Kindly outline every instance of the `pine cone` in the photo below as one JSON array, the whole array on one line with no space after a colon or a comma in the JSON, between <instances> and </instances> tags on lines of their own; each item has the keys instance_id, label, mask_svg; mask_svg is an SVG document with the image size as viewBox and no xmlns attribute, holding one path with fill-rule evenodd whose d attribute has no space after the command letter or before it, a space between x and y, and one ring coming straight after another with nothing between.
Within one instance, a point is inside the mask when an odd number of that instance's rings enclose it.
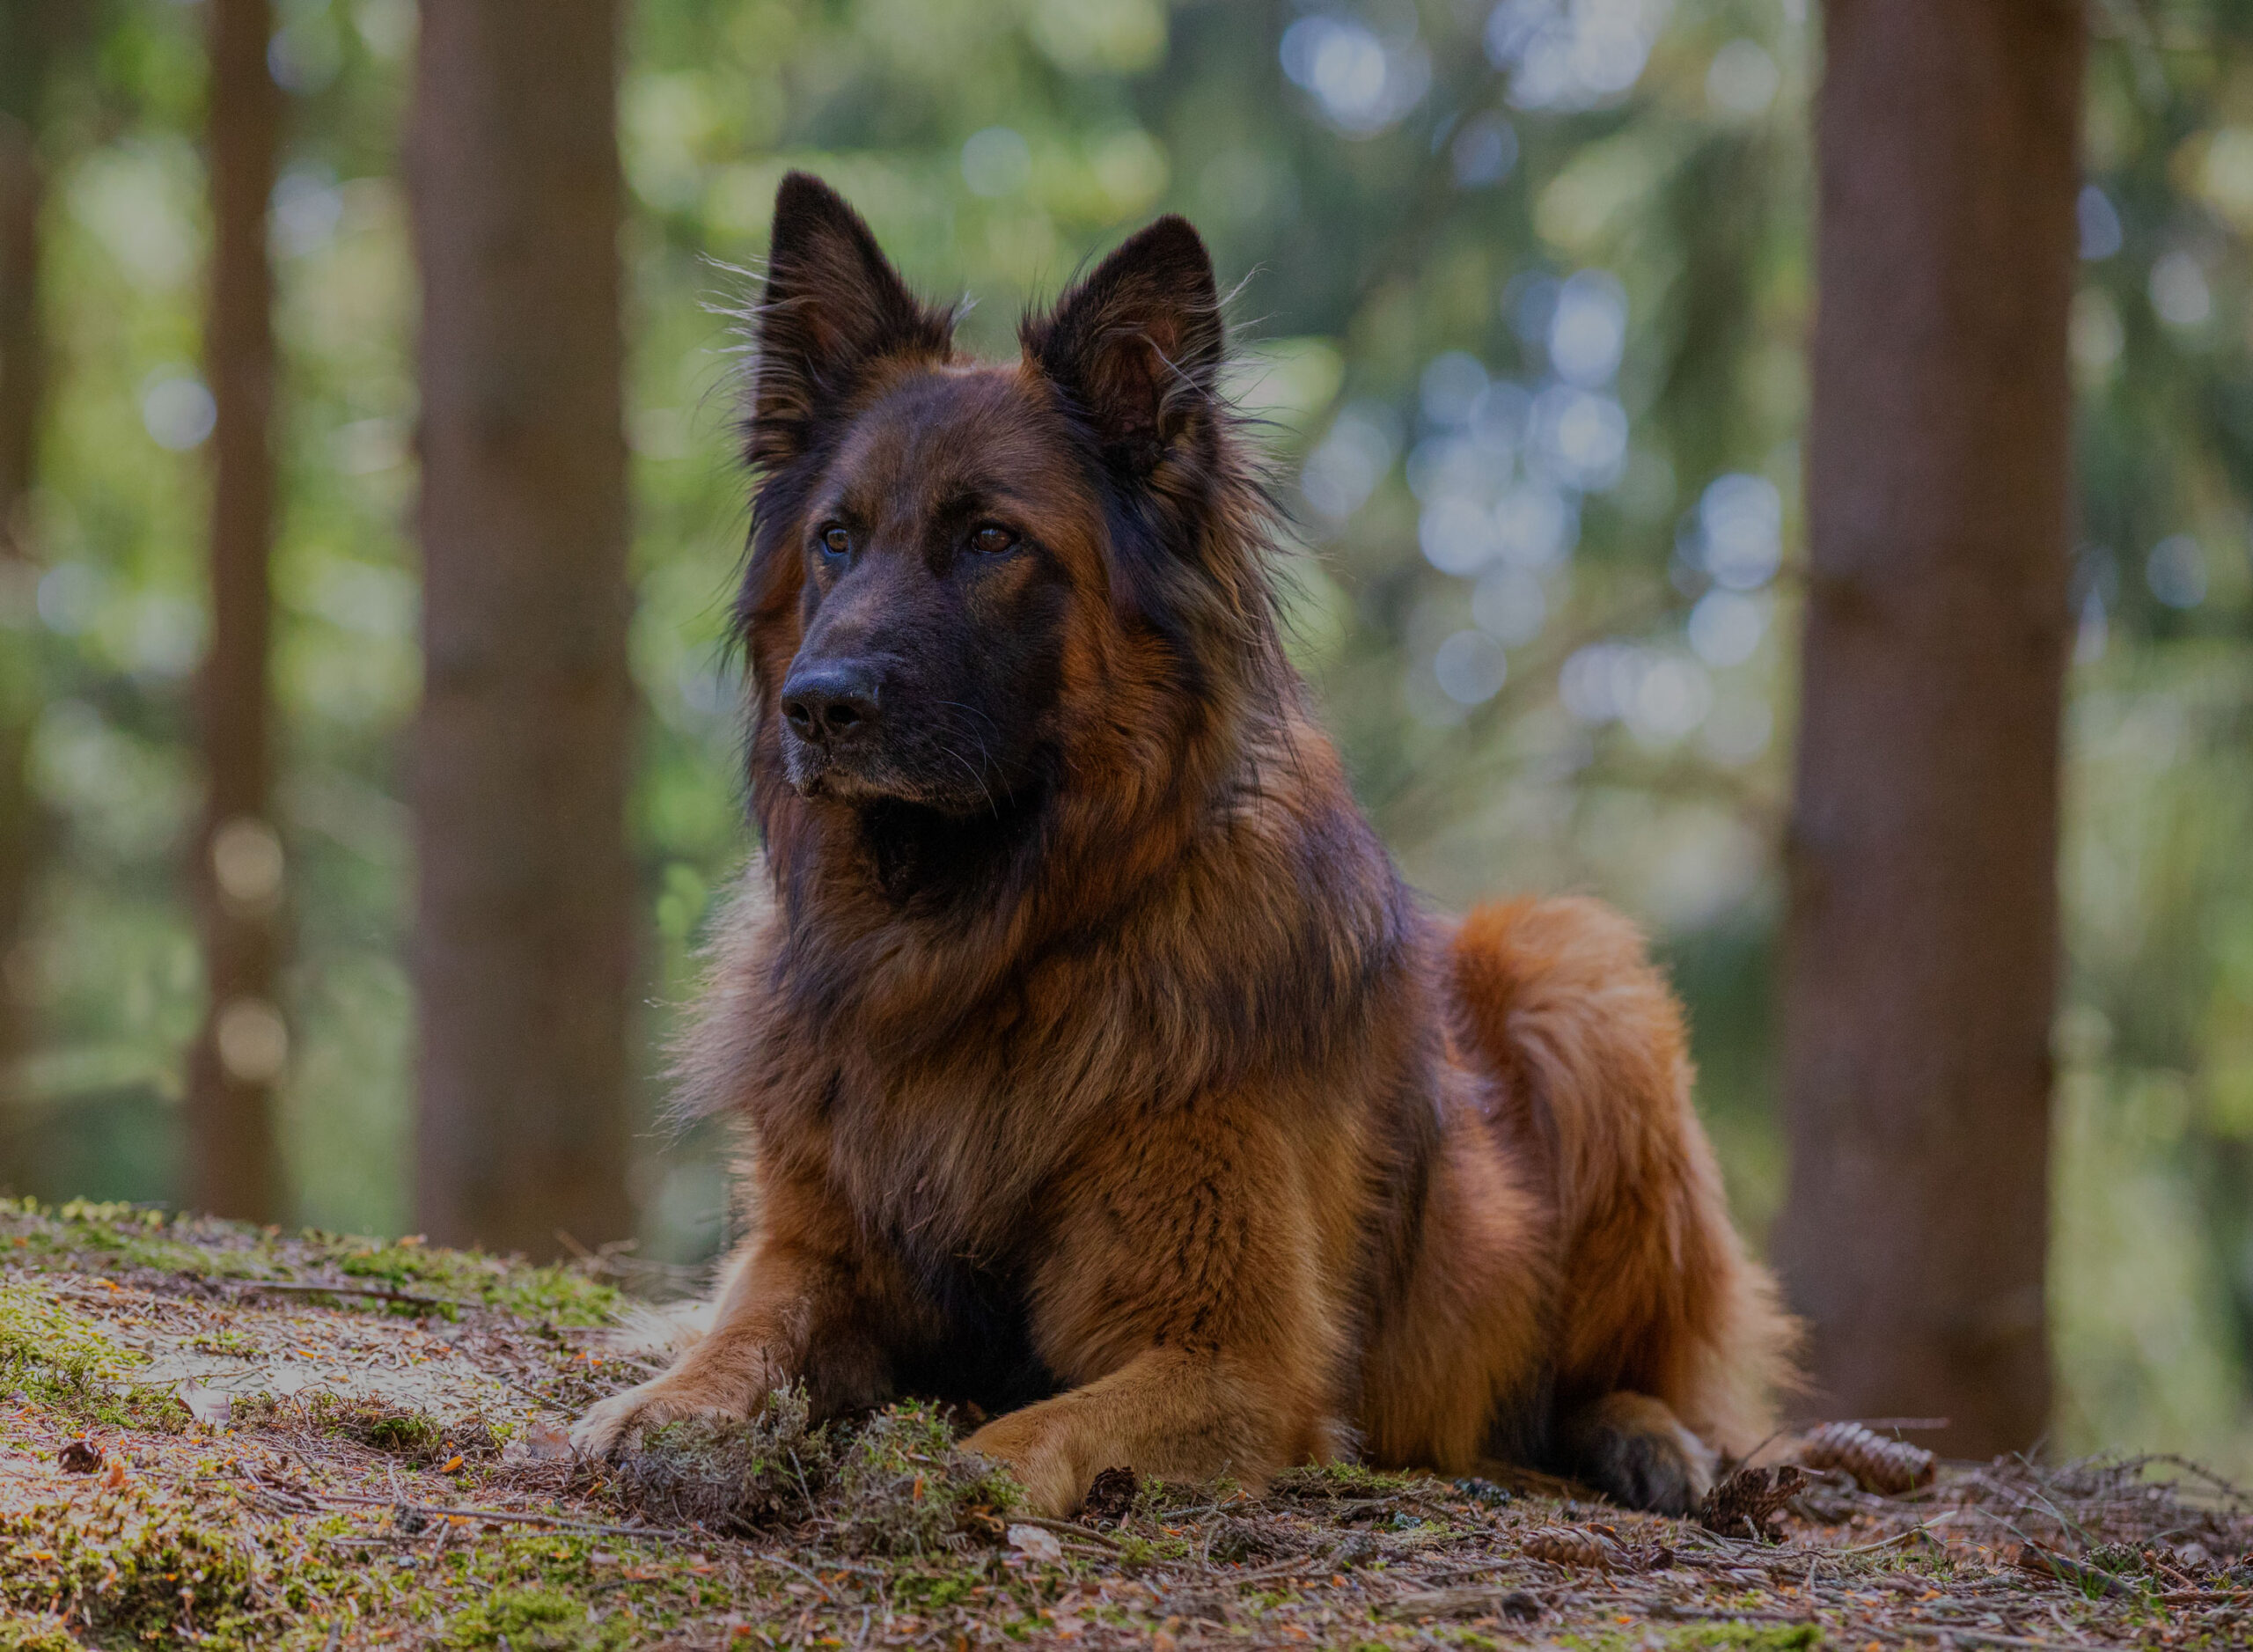
<instances>
[{"instance_id":1,"label":"pine cone","mask_svg":"<svg viewBox=\"0 0 2253 1652\"><path fill-rule=\"evenodd\" d=\"M1605 1537L1591 1531L1569 1527L1542 1527L1527 1533L1520 1543L1523 1553L1530 1558L1556 1565L1607 1568L1617 1558L1617 1549Z\"/></svg>"},{"instance_id":2,"label":"pine cone","mask_svg":"<svg viewBox=\"0 0 2253 1652\"><path fill-rule=\"evenodd\" d=\"M1695 1514L1698 1522L1708 1529L1725 1536L1773 1543L1781 1539L1773 1520L1777 1511L1807 1484L1808 1476L1796 1465L1742 1469L1714 1487Z\"/></svg>"},{"instance_id":3,"label":"pine cone","mask_svg":"<svg viewBox=\"0 0 2253 1652\"><path fill-rule=\"evenodd\" d=\"M1095 1477L1082 1505L1082 1518L1099 1525L1117 1524L1133 1509L1140 1484L1132 1467L1115 1466L1104 1469Z\"/></svg>"},{"instance_id":4,"label":"pine cone","mask_svg":"<svg viewBox=\"0 0 2253 1652\"><path fill-rule=\"evenodd\" d=\"M1808 1466L1820 1470L1838 1469L1849 1473L1864 1490L1888 1495L1900 1494L1931 1483L1936 1472L1936 1459L1933 1452L1902 1441L1886 1439L1861 1425L1851 1422L1829 1422L1809 1433L1800 1457Z\"/></svg>"}]
</instances>

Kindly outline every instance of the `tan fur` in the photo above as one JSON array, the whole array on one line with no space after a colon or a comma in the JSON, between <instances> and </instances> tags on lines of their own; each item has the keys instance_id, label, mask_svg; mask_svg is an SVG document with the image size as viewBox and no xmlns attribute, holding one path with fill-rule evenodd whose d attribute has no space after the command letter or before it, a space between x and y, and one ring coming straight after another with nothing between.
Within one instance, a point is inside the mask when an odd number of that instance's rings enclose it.
<instances>
[{"instance_id":1,"label":"tan fur","mask_svg":"<svg viewBox=\"0 0 2253 1652\"><path fill-rule=\"evenodd\" d=\"M689 1108L741 1120L754 1227L701 1337L661 1377L591 1410L575 1437L606 1450L652 1420L752 1413L778 1384L801 1381L828 1413L927 1391L999 1413L967 1442L1015 1470L1037 1510L1068 1512L1103 1468L1248 1481L1342 1452L1457 1473L1498 1457L1585 1475L1630 1502L1679 1509L1703 1489L1714 1445L1743 1450L1759 1436L1790 1335L1766 1275L1744 1257L1695 1113L1680 1013L1628 922L1592 900L1517 901L1449 925L1418 911L1353 803L1333 751L1305 716L1266 602L1258 490L1217 404L1178 393L1219 359L1203 249L1177 219L1143 232L1027 333L1024 362L987 369L957 361L841 202L794 180L778 208L774 272L752 451L767 473L744 604L754 682L752 790L767 849L725 925L684 1080ZM1029 647L1026 613L1045 614L1053 652L987 716L1031 718L1027 767L988 769L991 815L871 814L776 728L775 695L816 633L905 657L955 646L927 617L938 606L1001 648ZM982 488L1039 553L934 586L952 563L881 562L848 584L805 549L810 521L870 496L870 551L926 542L951 501ZM895 317L894 336L851 333L862 314Z\"/></svg>"}]
</instances>

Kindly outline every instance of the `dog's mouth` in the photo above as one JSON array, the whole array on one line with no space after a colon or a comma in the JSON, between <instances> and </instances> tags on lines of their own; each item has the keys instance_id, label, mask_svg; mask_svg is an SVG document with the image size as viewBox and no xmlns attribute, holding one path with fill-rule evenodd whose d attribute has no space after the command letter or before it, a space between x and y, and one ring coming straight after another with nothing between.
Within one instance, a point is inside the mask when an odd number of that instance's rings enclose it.
<instances>
[{"instance_id":1,"label":"dog's mouth","mask_svg":"<svg viewBox=\"0 0 2253 1652\"><path fill-rule=\"evenodd\" d=\"M884 765L856 760L858 754L841 754L826 746L784 735L785 773L789 782L801 797L849 803L879 800L897 795L896 784L888 784Z\"/></svg>"},{"instance_id":2,"label":"dog's mouth","mask_svg":"<svg viewBox=\"0 0 2253 1652\"><path fill-rule=\"evenodd\" d=\"M923 763L909 763L881 745L855 744L840 749L805 741L786 731L783 741L785 778L801 797L859 809L882 805L908 805L950 817L964 818L994 812L1005 800L1005 790L968 762L939 760L927 774Z\"/></svg>"}]
</instances>

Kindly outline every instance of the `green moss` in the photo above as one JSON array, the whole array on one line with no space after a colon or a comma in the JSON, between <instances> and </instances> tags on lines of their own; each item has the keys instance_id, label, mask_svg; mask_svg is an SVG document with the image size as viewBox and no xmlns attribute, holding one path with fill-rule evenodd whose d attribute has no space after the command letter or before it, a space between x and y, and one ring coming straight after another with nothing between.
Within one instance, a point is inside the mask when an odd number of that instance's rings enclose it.
<instances>
[{"instance_id":1,"label":"green moss","mask_svg":"<svg viewBox=\"0 0 2253 1652\"><path fill-rule=\"evenodd\" d=\"M959 1450L950 1425L936 1406L909 1401L878 1413L850 1439L839 1464L833 1501L848 1546L862 1552L896 1555L925 1553L961 1544L965 1536L997 1535L1005 1516L1021 1506L1022 1491L999 1465Z\"/></svg>"},{"instance_id":2,"label":"green moss","mask_svg":"<svg viewBox=\"0 0 2253 1652\"><path fill-rule=\"evenodd\" d=\"M1738 1652L1815 1652L1824 1644L1824 1628L1815 1624L1772 1625L1742 1623L1719 1623L1688 1626L1675 1631L1669 1644L1677 1648L1732 1648Z\"/></svg>"},{"instance_id":3,"label":"green moss","mask_svg":"<svg viewBox=\"0 0 2253 1652\"><path fill-rule=\"evenodd\" d=\"M495 1308L556 1326L594 1327L616 1322L623 1303L616 1289L568 1266L540 1266L405 1242L389 1243L308 1230L286 1240L278 1231L129 1205L76 1200L51 1209L31 1200L0 1200L0 1233L19 1260L37 1266L66 1264L76 1273L98 1268L122 1275L143 1271L194 1277L297 1280L333 1268L352 1278L381 1282L404 1293ZM426 1305L339 1296L334 1305L386 1314L428 1312Z\"/></svg>"},{"instance_id":4,"label":"green moss","mask_svg":"<svg viewBox=\"0 0 2253 1652\"><path fill-rule=\"evenodd\" d=\"M811 1423L803 1389L779 1390L755 1421L739 1423L696 1419L653 1428L620 1465L619 1487L627 1507L656 1521L700 1523L726 1534L744 1536L819 1513L838 1524L846 1548L857 1553L915 1556L951 1551L978 1539L998 1540L1021 1494L1004 1471L958 1448L951 1425L937 1407L915 1401L894 1405L853 1430Z\"/></svg>"},{"instance_id":5,"label":"green moss","mask_svg":"<svg viewBox=\"0 0 2253 1652\"><path fill-rule=\"evenodd\" d=\"M26 1200L18 1209L29 1222L19 1224L17 1244L31 1253L65 1258L80 1266L99 1259L113 1272L126 1274L142 1270L199 1277L251 1277L272 1274L271 1234L244 1225L169 1216L161 1209L121 1204L72 1200L50 1212Z\"/></svg>"},{"instance_id":6,"label":"green moss","mask_svg":"<svg viewBox=\"0 0 2253 1652\"><path fill-rule=\"evenodd\" d=\"M365 1448L418 1466L438 1467L458 1456L481 1461L497 1455L501 1443L500 1433L480 1415L448 1423L428 1413L363 1397L347 1398L317 1391L303 1404L304 1424L319 1432L345 1438ZM274 1427L286 1419L286 1411L262 1415L259 1426Z\"/></svg>"},{"instance_id":7,"label":"green moss","mask_svg":"<svg viewBox=\"0 0 2253 1652\"><path fill-rule=\"evenodd\" d=\"M0 1622L0 1652L84 1652L83 1643L75 1639L58 1623L20 1620L11 1622Z\"/></svg>"},{"instance_id":8,"label":"green moss","mask_svg":"<svg viewBox=\"0 0 2253 1652\"><path fill-rule=\"evenodd\" d=\"M250 1553L230 1535L198 1523L190 1509L161 1499L138 1485L98 1497L91 1506L0 1516L0 1597L19 1607L44 1609L56 1604L99 1631L151 1636L173 1634L184 1624L206 1631L231 1629L253 1604L254 1573Z\"/></svg>"},{"instance_id":9,"label":"green moss","mask_svg":"<svg viewBox=\"0 0 2253 1652\"><path fill-rule=\"evenodd\" d=\"M255 1357L261 1351L256 1345L239 1332L230 1327L209 1333L196 1338L191 1345L195 1351L217 1356L245 1359Z\"/></svg>"},{"instance_id":10,"label":"green moss","mask_svg":"<svg viewBox=\"0 0 2253 1652\"><path fill-rule=\"evenodd\" d=\"M563 1266L540 1267L411 1244L375 1245L343 1243L337 1245L331 1258L339 1271L354 1277L382 1281L400 1290L478 1302L530 1318L561 1325L591 1327L617 1322L624 1302L615 1289Z\"/></svg>"},{"instance_id":11,"label":"green moss","mask_svg":"<svg viewBox=\"0 0 2253 1652\"><path fill-rule=\"evenodd\" d=\"M654 1521L664 1524L701 1524L725 1535L745 1536L811 1514L813 1499L833 1477L835 1443L827 1427L812 1425L804 1389L792 1386L776 1391L757 1418L747 1422L699 1419L666 1423L645 1431L639 1448L620 1464L619 1487L627 1508Z\"/></svg>"},{"instance_id":12,"label":"green moss","mask_svg":"<svg viewBox=\"0 0 2253 1652\"><path fill-rule=\"evenodd\" d=\"M514 1269L487 1296L488 1303L526 1318L541 1319L560 1326L597 1327L617 1323L624 1312L624 1299L616 1289L562 1266L520 1267Z\"/></svg>"},{"instance_id":13,"label":"green moss","mask_svg":"<svg viewBox=\"0 0 2253 1652\"><path fill-rule=\"evenodd\" d=\"M896 1596L901 1602L928 1612L943 1611L968 1601L983 1582L983 1573L964 1571L943 1573L909 1572L903 1575L894 1588Z\"/></svg>"},{"instance_id":14,"label":"green moss","mask_svg":"<svg viewBox=\"0 0 2253 1652\"><path fill-rule=\"evenodd\" d=\"M145 1357L114 1344L99 1327L35 1286L12 1281L0 1285L0 1383L22 1390L37 1400L78 1408L129 1378L135 1370L147 1362Z\"/></svg>"},{"instance_id":15,"label":"green moss","mask_svg":"<svg viewBox=\"0 0 2253 1652\"><path fill-rule=\"evenodd\" d=\"M634 1638L630 1626L616 1618L597 1624L583 1604L559 1590L537 1586L501 1589L488 1600L469 1605L455 1614L448 1628L445 1645L465 1648L508 1647L513 1652L577 1652L581 1648L623 1648Z\"/></svg>"},{"instance_id":16,"label":"green moss","mask_svg":"<svg viewBox=\"0 0 2253 1652\"><path fill-rule=\"evenodd\" d=\"M187 1413L167 1391L139 1385L133 1375L148 1362L143 1355L117 1346L92 1322L31 1283L11 1281L0 1284L0 1392L17 1391L74 1423L175 1430L187 1425Z\"/></svg>"},{"instance_id":17,"label":"green moss","mask_svg":"<svg viewBox=\"0 0 2253 1652\"><path fill-rule=\"evenodd\" d=\"M1354 1499L1389 1496L1413 1490L1428 1490L1433 1483L1425 1476L1378 1470L1358 1463L1341 1460L1327 1464L1288 1470L1276 1477L1269 1487L1274 1494L1307 1499Z\"/></svg>"},{"instance_id":18,"label":"green moss","mask_svg":"<svg viewBox=\"0 0 2253 1652\"><path fill-rule=\"evenodd\" d=\"M1566 1634L1558 1641L1580 1652L1638 1652L1650 1645L1654 1632L1663 1635L1662 1644L1672 1652L1817 1652L1827 1644L1823 1626L1810 1623L1783 1625L1722 1621L1665 1628L1643 1623L1623 1630L1609 1630L1594 1634Z\"/></svg>"}]
</instances>

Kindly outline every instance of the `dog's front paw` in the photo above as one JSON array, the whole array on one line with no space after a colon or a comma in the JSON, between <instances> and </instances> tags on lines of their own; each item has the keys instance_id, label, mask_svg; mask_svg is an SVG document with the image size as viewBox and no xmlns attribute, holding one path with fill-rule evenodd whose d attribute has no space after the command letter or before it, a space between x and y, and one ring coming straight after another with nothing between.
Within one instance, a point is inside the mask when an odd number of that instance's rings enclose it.
<instances>
[{"instance_id":1,"label":"dog's front paw","mask_svg":"<svg viewBox=\"0 0 2253 1652\"><path fill-rule=\"evenodd\" d=\"M1037 1406L985 1425L962 1443L963 1450L989 1460L1007 1472L1022 1487L1028 1512L1052 1519L1068 1518L1077 1511L1087 1490L1074 1472L1060 1443L1031 1414L1040 1410Z\"/></svg>"},{"instance_id":2,"label":"dog's front paw","mask_svg":"<svg viewBox=\"0 0 2253 1652\"><path fill-rule=\"evenodd\" d=\"M1713 1485L1716 1465L1714 1453L1656 1399L1620 1391L1605 1397L1567 1424L1577 1474L1626 1507L1670 1516L1684 1516L1694 1509Z\"/></svg>"},{"instance_id":3,"label":"dog's front paw","mask_svg":"<svg viewBox=\"0 0 2253 1652\"><path fill-rule=\"evenodd\" d=\"M740 1420L748 1417L748 1408L741 1403L731 1404L668 1373L604 1399L590 1408L572 1425L569 1440L575 1450L588 1456L612 1456L642 1429L665 1422L701 1416Z\"/></svg>"}]
</instances>

